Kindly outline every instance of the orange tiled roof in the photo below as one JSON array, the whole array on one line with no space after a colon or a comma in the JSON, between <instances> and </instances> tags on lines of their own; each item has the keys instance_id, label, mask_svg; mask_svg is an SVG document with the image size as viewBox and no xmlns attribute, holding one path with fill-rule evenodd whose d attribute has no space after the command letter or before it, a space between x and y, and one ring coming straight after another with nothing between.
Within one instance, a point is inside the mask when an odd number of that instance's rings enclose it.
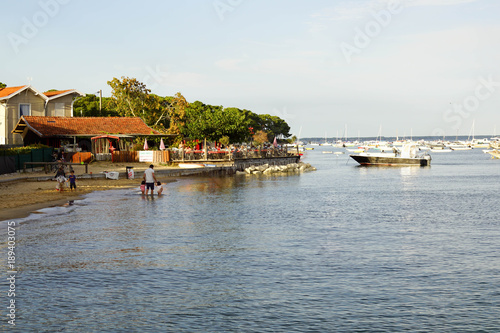
<instances>
[{"instance_id":1,"label":"orange tiled roof","mask_svg":"<svg viewBox=\"0 0 500 333\"><path fill-rule=\"evenodd\" d=\"M93 136L107 134L115 135L119 134L128 135L141 135L162 134L146 125L143 120L138 117L56 117L34 116L23 116L16 127L17 128L26 124L29 128L42 137L61 136Z\"/></svg>"},{"instance_id":2,"label":"orange tiled roof","mask_svg":"<svg viewBox=\"0 0 500 333\"><path fill-rule=\"evenodd\" d=\"M21 86L11 87L0 88L0 98L9 96L10 95L26 87L26 84L25 86Z\"/></svg>"},{"instance_id":3,"label":"orange tiled roof","mask_svg":"<svg viewBox=\"0 0 500 333\"><path fill-rule=\"evenodd\" d=\"M62 94L73 90L74 89L67 89L69 90L52 91L43 93L45 96L50 97Z\"/></svg>"}]
</instances>

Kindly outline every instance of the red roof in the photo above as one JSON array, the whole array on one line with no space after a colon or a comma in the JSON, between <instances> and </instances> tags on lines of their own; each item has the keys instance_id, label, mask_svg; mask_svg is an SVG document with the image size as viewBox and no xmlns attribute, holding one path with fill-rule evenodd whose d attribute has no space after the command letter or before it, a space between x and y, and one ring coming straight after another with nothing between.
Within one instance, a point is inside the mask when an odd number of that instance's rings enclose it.
<instances>
[{"instance_id":1,"label":"red roof","mask_svg":"<svg viewBox=\"0 0 500 333\"><path fill-rule=\"evenodd\" d=\"M135 136L140 135L157 135L161 133L151 128L145 124L143 120L138 117L56 117L34 116L22 116L15 128L12 132L21 134L26 126L41 137L64 136L96 136L105 134L120 135L118 134Z\"/></svg>"},{"instance_id":2,"label":"red roof","mask_svg":"<svg viewBox=\"0 0 500 333\"><path fill-rule=\"evenodd\" d=\"M50 97L66 93L73 90L74 89L67 89L69 90L52 91L47 92L43 93L45 96Z\"/></svg>"},{"instance_id":3,"label":"red roof","mask_svg":"<svg viewBox=\"0 0 500 333\"><path fill-rule=\"evenodd\" d=\"M25 86L21 86L11 87L0 88L0 98L9 96L9 95L13 94L22 89L26 87L26 84Z\"/></svg>"}]
</instances>

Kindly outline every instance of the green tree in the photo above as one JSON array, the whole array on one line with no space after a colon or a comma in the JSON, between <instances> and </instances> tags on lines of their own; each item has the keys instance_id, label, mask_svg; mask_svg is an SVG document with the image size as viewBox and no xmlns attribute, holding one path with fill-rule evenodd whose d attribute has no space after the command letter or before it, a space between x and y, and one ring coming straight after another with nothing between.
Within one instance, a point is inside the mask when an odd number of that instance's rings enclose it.
<instances>
[{"instance_id":1,"label":"green tree","mask_svg":"<svg viewBox=\"0 0 500 333\"><path fill-rule=\"evenodd\" d=\"M185 109L185 113L186 121L184 125L181 129L183 135L192 139L201 139L206 138L209 140L217 140L218 138L214 132L215 128L213 125L213 114L219 110L216 109L222 109L222 107L217 107L206 105L199 101L195 101L194 103L190 103L188 107Z\"/></svg>"},{"instance_id":2,"label":"green tree","mask_svg":"<svg viewBox=\"0 0 500 333\"><path fill-rule=\"evenodd\" d=\"M224 137L228 137L230 143L241 142L245 140L248 136L248 122L244 114L238 108L227 108L225 109L221 106L214 106L205 104L199 101L190 104L186 109L186 122L182 130L182 134L193 139L206 139L212 141L217 141Z\"/></svg>"},{"instance_id":3,"label":"green tree","mask_svg":"<svg viewBox=\"0 0 500 333\"><path fill-rule=\"evenodd\" d=\"M253 140L255 145L261 145L267 142L269 142L268 133L262 130L258 130L253 136Z\"/></svg>"},{"instance_id":4,"label":"green tree","mask_svg":"<svg viewBox=\"0 0 500 333\"><path fill-rule=\"evenodd\" d=\"M162 97L152 94L145 84L134 78L122 77L121 80L114 78L106 83L112 88L112 95L113 107L119 115L124 116L140 117L146 124L158 130L165 131L165 123L168 118L168 101Z\"/></svg>"},{"instance_id":5,"label":"green tree","mask_svg":"<svg viewBox=\"0 0 500 333\"><path fill-rule=\"evenodd\" d=\"M1 82L0 83L0 89L7 87L7 85Z\"/></svg>"},{"instance_id":6,"label":"green tree","mask_svg":"<svg viewBox=\"0 0 500 333\"><path fill-rule=\"evenodd\" d=\"M139 117L144 116L148 107L149 95L151 91L147 89L145 84L134 78L122 77L121 80L114 78L106 83L112 88L112 96L114 100L116 110L120 115L125 116Z\"/></svg>"},{"instance_id":7,"label":"green tree","mask_svg":"<svg viewBox=\"0 0 500 333\"><path fill-rule=\"evenodd\" d=\"M249 129L251 122L251 120L247 118L244 111L237 108L231 107L233 108L225 108L222 113L222 117L223 121L220 124L224 126L224 130L221 136L228 136L231 143L242 142L246 140L249 136Z\"/></svg>"},{"instance_id":8,"label":"green tree","mask_svg":"<svg viewBox=\"0 0 500 333\"><path fill-rule=\"evenodd\" d=\"M230 140L228 136L223 136L223 137L219 139L219 141L222 145L226 146L230 144Z\"/></svg>"},{"instance_id":9,"label":"green tree","mask_svg":"<svg viewBox=\"0 0 500 333\"><path fill-rule=\"evenodd\" d=\"M108 83L112 89L112 97L108 105L110 110L121 116L132 116L142 118L146 124L158 130L180 135L177 141L181 140L181 135L196 139L201 139L205 138L212 141L217 141L224 137L228 137L231 143L247 141L256 130L262 130L271 138L275 136L290 137L290 128L284 120L276 116L256 114L249 110L234 108L224 108L220 106L207 105L199 101L190 104L180 93L170 97L162 97L151 93L145 84L134 78L122 77L120 79L114 78ZM86 115L93 112L86 110L95 110L94 99L86 101L81 101L82 106L78 105L82 109L74 109Z\"/></svg>"},{"instance_id":10,"label":"green tree","mask_svg":"<svg viewBox=\"0 0 500 333\"><path fill-rule=\"evenodd\" d=\"M83 97L79 98L75 101L73 106L74 110L74 116L79 117L102 117L117 116L119 115L115 110L111 109L114 103L110 97L103 97L101 103L102 107L100 108L99 98L94 94L87 94Z\"/></svg>"},{"instance_id":11,"label":"green tree","mask_svg":"<svg viewBox=\"0 0 500 333\"><path fill-rule=\"evenodd\" d=\"M245 116L245 118L248 122L248 127L251 127L257 130L261 128L261 120L258 114L255 113L249 110L244 109L239 111Z\"/></svg>"},{"instance_id":12,"label":"green tree","mask_svg":"<svg viewBox=\"0 0 500 333\"><path fill-rule=\"evenodd\" d=\"M184 97L179 91L175 96L171 97L166 97L166 99L169 104L168 114L169 122L167 133L170 134L174 134L181 135L181 128L185 127L186 119L186 108L189 107L189 104Z\"/></svg>"},{"instance_id":13,"label":"green tree","mask_svg":"<svg viewBox=\"0 0 500 333\"><path fill-rule=\"evenodd\" d=\"M290 129L289 125L281 118L277 116L272 116L268 114L260 115L259 114L261 129L267 132L273 138L279 136L288 137L292 134L289 133Z\"/></svg>"}]
</instances>

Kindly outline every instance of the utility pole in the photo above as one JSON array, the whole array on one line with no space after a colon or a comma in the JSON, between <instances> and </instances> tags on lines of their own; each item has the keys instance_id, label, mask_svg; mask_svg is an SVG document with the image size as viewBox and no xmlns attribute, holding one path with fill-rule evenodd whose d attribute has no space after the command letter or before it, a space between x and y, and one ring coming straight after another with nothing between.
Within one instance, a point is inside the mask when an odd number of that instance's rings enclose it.
<instances>
[{"instance_id":1,"label":"utility pole","mask_svg":"<svg viewBox=\"0 0 500 333\"><path fill-rule=\"evenodd\" d=\"M101 116L102 106L102 90L99 90L99 107L100 113L99 113Z\"/></svg>"}]
</instances>

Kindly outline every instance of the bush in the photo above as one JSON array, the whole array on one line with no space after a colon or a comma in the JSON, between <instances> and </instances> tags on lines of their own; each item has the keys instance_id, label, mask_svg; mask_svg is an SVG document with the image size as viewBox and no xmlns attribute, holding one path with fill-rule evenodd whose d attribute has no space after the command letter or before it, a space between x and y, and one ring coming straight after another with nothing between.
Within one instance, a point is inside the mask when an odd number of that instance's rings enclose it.
<instances>
[{"instance_id":1,"label":"bush","mask_svg":"<svg viewBox=\"0 0 500 333\"><path fill-rule=\"evenodd\" d=\"M27 154L31 152L32 150L46 148L50 148L49 146L41 144L33 144L33 145L22 147L11 148L5 149L1 149L2 153L1 155L11 156L14 155Z\"/></svg>"},{"instance_id":2,"label":"bush","mask_svg":"<svg viewBox=\"0 0 500 333\"><path fill-rule=\"evenodd\" d=\"M143 148L144 144L136 143L134 143L132 147L132 151L139 151L144 150Z\"/></svg>"}]
</instances>

